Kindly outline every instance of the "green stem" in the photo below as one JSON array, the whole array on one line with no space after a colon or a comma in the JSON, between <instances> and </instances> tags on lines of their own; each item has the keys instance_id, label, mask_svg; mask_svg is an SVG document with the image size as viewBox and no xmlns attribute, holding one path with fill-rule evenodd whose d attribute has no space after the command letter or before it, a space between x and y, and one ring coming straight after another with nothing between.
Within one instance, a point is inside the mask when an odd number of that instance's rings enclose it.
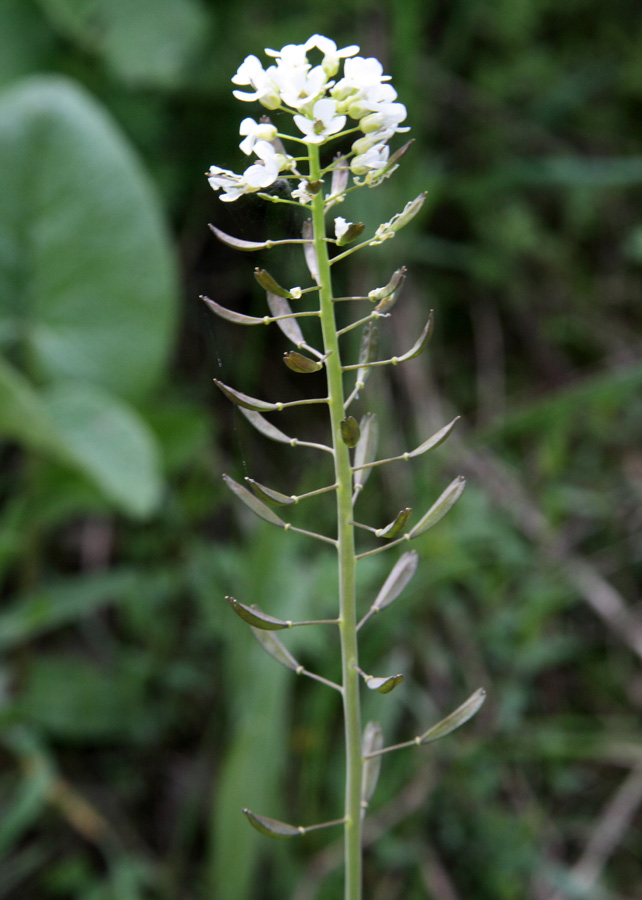
<instances>
[{"instance_id":1,"label":"green stem","mask_svg":"<svg viewBox=\"0 0 642 900\"><path fill-rule=\"evenodd\" d=\"M352 475L349 451L341 436L340 423L344 416L344 395L342 370L334 308L330 266L326 238L323 190L314 195L312 206L313 240L318 265L321 323L326 359L326 370L335 467L338 527L337 540L339 578L343 703L346 750L345 818L344 833L345 863L345 900L361 900L362 839L361 832L361 782L362 774L361 723L358 665L356 598L356 562L354 538L352 496ZM321 173L318 146L309 145L310 181L320 181Z\"/></svg>"}]
</instances>

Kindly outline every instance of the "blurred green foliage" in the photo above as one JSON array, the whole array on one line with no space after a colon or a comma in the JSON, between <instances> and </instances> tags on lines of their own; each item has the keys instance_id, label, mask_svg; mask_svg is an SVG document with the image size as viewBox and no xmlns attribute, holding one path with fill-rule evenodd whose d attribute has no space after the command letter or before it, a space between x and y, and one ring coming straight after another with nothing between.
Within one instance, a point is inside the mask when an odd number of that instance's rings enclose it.
<instances>
[{"instance_id":1,"label":"blurred green foliage","mask_svg":"<svg viewBox=\"0 0 642 900\"><path fill-rule=\"evenodd\" d=\"M437 332L428 355L369 383L369 405L383 420L389 456L416 445L457 411L465 423L458 436L418 465L374 473L363 498L366 519L380 525L407 504L426 509L451 476L465 471L470 486L453 514L418 541L420 571L395 608L369 625L363 668L407 673L394 698L368 697L367 713L401 741L446 713L482 683L490 696L480 719L436 746L386 759L374 804L365 879L369 899L633 900L642 882L640 739L642 415L641 12L634 1L552 0L357 0L267 5L249 0L0 0L0 577L0 897L26 900L327 899L337 894L337 848L315 833L294 844L262 841L246 825L240 806L303 823L333 817L343 785L336 699L275 669L221 601L226 592L282 616L333 613L333 559L246 517L221 494L219 473L249 474L286 492L317 488L324 477L314 454L266 445L210 386L213 376L268 399L297 397L297 380L279 362L281 337L266 329L242 331L211 320L195 298L203 292L242 312L263 310L249 259L213 243L207 221L248 239L294 233L299 225L253 199L219 205L201 173L212 163L235 169L239 162L237 123L246 112L232 99L229 79L245 56L320 32L381 58L407 108L415 144L400 171L382 190L356 194L347 217L377 225L423 189L430 191L420 222L342 271L341 288L368 291L405 263L411 275L384 340L397 350L411 346L430 306L436 309ZM295 651L306 663L331 678L337 657L331 638L296 633ZM393 562L377 555L361 567L364 609ZM302 261L270 255L270 270L286 284L303 283ZM292 433L314 439L318 425L312 415L287 421ZM321 526L330 513L322 500L298 515Z\"/></svg>"}]
</instances>

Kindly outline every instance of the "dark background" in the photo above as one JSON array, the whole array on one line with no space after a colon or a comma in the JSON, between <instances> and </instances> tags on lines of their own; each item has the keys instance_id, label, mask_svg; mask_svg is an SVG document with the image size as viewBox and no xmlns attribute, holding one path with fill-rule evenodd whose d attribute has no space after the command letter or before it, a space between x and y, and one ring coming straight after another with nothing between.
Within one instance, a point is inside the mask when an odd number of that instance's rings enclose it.
<instances>
[{"instance_id":1,"label":"dark background","mask_svg":"<svg viewBox=\"0 0 642 900\"><path fill-rule=\"evenodd\" d=\"M330 831L291 842L272 842L251 831L239 807L302 824L336 817L342 804L342 740L335 696L273 664L222 600L226 593L287 619L333 613L335 589L332 555L255 520L231 502L219 474L250 475L288 494L327 483L316 454L269 443L212 386L214 376L252 395L283 400L314 393L279 362L286 345L277 329L239 329L215 320L197 298L204 293L235 310L263 315L265 302L251 269L266 264L282 284L305 284L305 266L291 251L246 256L216 243L206 223L252 240L296 234L297 218L253 197L221 205L202 175L211 163L239 171L238 122L260 111L232 99L230 79L246 55L322 33L381 59L407 109L415 142L396 175L378 190L357 192L339 213L374 228L424 189L429 192L422 214L394 240L356 256L338 272L338 292L368 292L403 263L410 270L402 298L381 334L382 353L401 353L412 345L431 307L437 320L432 345L417 361L373 376L358 408L379 414L384 456L410 450L457 413L463 417L456 435L432 454L373 474L359 503L363 521L380 526L408 504L421 514L455 475L466 474L469 487L451 515L418 541L419 571L401 599L363 633L363 665L370 672L405 672L406 682L390 697L367 698L366 715L380 720L390 741L417 735L483 684L489 699L477 718L441 743L387 757L369 818L365 896L373 900L635 900L642 884L640 707L642 498L641 224L642 16L638 2L583 0L265 2L205 0L1 0L0 5L0 559L0 898L106 900L329 900L340 895L340 843ZM333 678L338 650L328 634L311 630L287 643L310 667ZM394 550L360 566L364 609L396 559ZM275 423L301 439L323 439L323 426L313 408ZM322 498L296 513L298 524L331 530L332 510Z\"/></svg>"}]
</instances>

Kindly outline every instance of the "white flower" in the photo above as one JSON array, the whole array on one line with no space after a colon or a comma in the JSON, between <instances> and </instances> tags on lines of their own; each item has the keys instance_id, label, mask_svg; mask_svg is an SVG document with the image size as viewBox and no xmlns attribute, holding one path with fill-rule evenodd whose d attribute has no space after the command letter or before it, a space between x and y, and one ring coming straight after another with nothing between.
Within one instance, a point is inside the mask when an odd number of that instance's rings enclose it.
<instances>
[{"instance_id":1,"label":"white flower","mask_svg":"<svg viewBox=\"0 0 642 900\"><path fill-rule=\"evenodd\" d=\"M247 192L247 187L242 176L237 175L231 171L212 165L208 173L208 181L213 190L223 190L220 199L226 202L234 201Z\"/></svg>"},{"instance_id":2,"label":"white flower","mask_svg":"<svg viewBox=\"0 0 642 900\"><path fill-rule=\"evenodd\" d=\"M266 188L274 182L282 168L284 168L287 161L282 154L278 154L270 143L261 140L257 142L254 148L254 153L259 157L259 161L250 166L244 173L243 177L249 186L255 189Z\"/></svg>"},{"instance_id":3,"label":"white flower","mask_svg":"<svg viewBox=\"0 0 642 900\"><path fill-rule=\"evenodd\" d=\"M332 96L340 101L355 93L362 95L366 94L373 88L380 87L382 82L391 80L389 76L384 76L382 64L375 58L354 57L345 61L343 78L332 88Z\"/></svg>"},{"instance_id":4,"label":"white flower","mask_svg":"<svg viewBox=\"0 0 642 900\"><path fill-rule=\"evenodd\" d=\"M253 119L249 117L242 120L239 130L239 133L246 136L240 144L240 148L247 156L251 153L256 143L261 140L269 142L273 141L277 134L277 129L271 122L257 122Z\"/></svg>"},{"instance_id":5,"label":"white flower","mask_svg":"<svg viewBox=\"0 0 642 900\"><path fill-rule=\"evenodd\" d=\"M335 235L338 242L348 230L353 223L347 221L342 217L336 217L334 220L335 230Z\"/></svg>"},{"instance_id":6,"label":"white flower","mask_svg":"<svg viewBox=\"0 0 642 900\"><path fill-rule=\"evenodd\" d=\"M384 103L379 106L377 110L372 112L365 116L360 120L359 127L365 134L372 132L392 130L392 132L405 131L409 129L398 129L399 124L406 118L407 114L406 107L401 103L398 102L394 103Z\"/></svg>"},{"instance_id":7,"label":"white flower","mask_svg":"<svg viewBox=\"0 0 642 900\"><path fill-rule=\"evenodd\" d=\"M358 45L351 45L338 51L334 41L321 35L316 34L307 40L305 46L306 51L315 48L319 49L323 55L322 67L328 77L333 77L338 71L340 64L340 60L344 58L354 56L359 50Z\"/></svg>"},{"instance_id":8,"label":"white flower","mask_svg":"<svg viewBox=\"0 0 642 900\"><path fill-rule=\"evenodd\" d=\"M274 80L279 90L282 103L294 109L304 111L307 104L311 104L326 91L326 74L320 65L314 68L289 67L280 63L274 70Z\"/></svg>"},{"instance_id":9,"label":"white flower","mask_svg":"<svg viewBox=\"0 0 642 900\"><path fill-rule=\"evenodd\" d=\"M270 67L266 72L256 56L250 55L243 62L232 79L233 84L249 85L255 89L253 93L233 90L233 95L238 99L250 102L256 100L269 109L277 109L280 105L280 99L278 89L271 77L274 67Z\"/></svg>"},{"instance_id":10,"label":"white flower","mask_svg":"<svg viewBox=\"0 0 642 900\"><path fill-rule=\"evenodd\" d=\"M292 191L292 197L300 202L304 204L311 203L314 195L309 189L309 182L301 180L298 185L297 188Z\"/></svg>"},{"instance_id":11,"label":"white flower","mask_svg":"<svg viewBox=\"0 0 642 900\"><path fill-rule=\"evenodd\" d=\"M295 123L305 137L306 143L313 144L322 143L329 137L340 131L345 125L346 117L342 115L336 115L336 101L329 98L323 98L315 102L312 110L311 119L298 114L293 116Z\"/></svg>"},{"instance_id":12,"label":"white flower","mask_svg":"<svg viewBox=\"0 0 642 900\"><path fill-rule=\"evenodd\" d=\"M304 67L308 65L306 52L307 48L305 44L301 45L291 44L287 44L279 51L274 50L269 48L265 48L266 55L276 59L283 63L287 67L295 68L298 67Z\"/></svg>"},{"instance_id":13,"label":"white flower","mask_svg":"<svg viewBox=\"0 0 642 900\"><path fill-rule=\"evenodd\" d=\"M383 143L378 143L368 149L364 152L356 155L352 160L350 164L350 168L353 174L359 176L367 176L385 167L387 163L389 155L389 149L387 145Z\"/></svg>"},{"instance_id":14,"label":"white flower","mask_svg":"<svg viewBox=\"0 0 642 900\"><path fill-rule=\"evenodd\" d=\"M254 147L254 152L259 159L246 169L242 176L216 166L211 166L208 175L210 186L215 190L223 190L220 199L226 202L231 202L245 194L252 193L272 185L282 170L288 168L291 162L289 158L276 151L270 142L259 140Z\"/></svg>"}]
</instances>

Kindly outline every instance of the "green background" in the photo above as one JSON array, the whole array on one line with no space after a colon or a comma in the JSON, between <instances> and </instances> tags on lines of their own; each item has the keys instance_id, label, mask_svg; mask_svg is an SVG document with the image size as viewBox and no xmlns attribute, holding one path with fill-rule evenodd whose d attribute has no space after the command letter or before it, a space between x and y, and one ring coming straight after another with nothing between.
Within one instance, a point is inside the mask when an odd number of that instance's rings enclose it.
<instances>
[{"instance_id":1,"label":"green background","mask_svg":"<svg viewBox=\"0 0 642 900\"><path fill-rule=\"evenodd\" d=\"M362 519L379 527L407 505L424 511L455 475L466 474L469 488L448 518L416 542L420 569L401 599L363 632L363 665L368 672L405 672L406 682L389 697L366 698L366 716L379 719L392 742L421 732L483 684L489 699L476 719L440 743L387 757L368 820L365 884L367 900L635 900L642 884L642 801L640 564L642 557L642 215L642 12L635 0L488 0L329 0L325 3L200 0L0 0L0 899L41 900L329 900L341 895L338 836L326 831L291 842L272 842L251 831L239 807L302 824L337 817L342 793L341 732L335 696L274 665L223 601L226 593L287 619L332 614L335 592L332 556L244 514L225 490L219 474L248 475L289 494L319 487L328 475L313 452L270 444L212 386L214 376L251 395L286 401L321 387L289 372L278 359L288 346L276 329L237 329L214 318L197 299L203 293L242 313L264 315L264 298L251 267L265 264L282 284L306 284L304 263L290 252L244 255L216 243L207 223L253 241L296 234L297 218L253 197L221 205L202 176L211 163L239 171L238 122L257 111L232 99L230 79L245 56L321 33L381 59L407 109L414 143L396 175L378 190L354 193L340 213L373 229L427 189L423 213L393 241L354 257L338 274L339 293L368 292L402 264L410 269L403 296L381 334L382 354L405 352L434 307L437 327L429 351L406 366L372 377L360 406L381 417L384 456L413 448L457 413L463 417L456 434L432 455L373 474L360 501ZM327 633L310 630L287 643L308 667L336 678L337 648ZM394 551L360 566L364 609L394 561ZM277 424L301 439L323 440L323 422L309 411ZM321 499L298 513L297 524L331 530L331 508Z\"/></svg>"}]
</instances>

